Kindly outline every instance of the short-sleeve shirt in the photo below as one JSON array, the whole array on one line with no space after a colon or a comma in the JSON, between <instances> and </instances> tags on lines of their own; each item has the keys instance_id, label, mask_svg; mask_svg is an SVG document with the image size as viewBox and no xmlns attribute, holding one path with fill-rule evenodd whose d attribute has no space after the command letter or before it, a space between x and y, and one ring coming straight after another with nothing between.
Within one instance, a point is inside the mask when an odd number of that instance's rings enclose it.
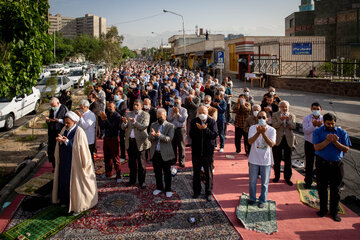
<instances>
[{"instance_id":1,"label":"short-sleeve shirt","mask_svg":"<svg viewBox=\"0 0 360 240\"><path fill-rule=\"evenodd\" d=\"M268 145L264 139L261 134L259 136L252 145L248 159L249 163L262 166L269 166L273 164L273 157L272 148ZM268 125L267 124L266 136L271 140L274 142L276 141L276 130L272 127ZM251 126L249 130L248 137L249 139L255 135L257 131L256 128L258 124Z\"/></svg>"},{"instance_id":2,"label":"short-sleeve shirt","mask_svg":"<svg viewBox=\"0 0 360 240\"><path fill-rule=\"evenodd\" d=\"M334 130L330 131L326 130L326 129L325 125L314 130L313 135L313 144L318 144L324 141L325 140L327 135L330 134L335 134L339 137L338 141L342 144L346 146L351 146L351 142L349 138L348 133L344 130L338 127L335 127ZM344 156L344 152L339 150L331 141L326 147L319 151L315 151L315 154L320 157L327 161L336 162L341 160Z\"/></svg>"}]
</instances>

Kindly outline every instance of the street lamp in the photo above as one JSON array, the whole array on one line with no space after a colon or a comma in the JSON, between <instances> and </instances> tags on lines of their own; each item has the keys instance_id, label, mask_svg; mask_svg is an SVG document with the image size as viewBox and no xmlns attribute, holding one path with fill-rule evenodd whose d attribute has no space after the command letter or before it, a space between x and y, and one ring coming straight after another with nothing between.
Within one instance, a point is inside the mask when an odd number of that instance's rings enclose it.
<instances>
[{"instance_id":1,"label":"street lamp","mask_svg":"<svg viewBox=\"0 0 360 240\"><path fill-rule=\"evenodd\" d=\"M178 16L182 18L183 35L183 40L184 50L185 64L184 68L186 68L187 59L186 54L186 50L185 35L184 20L183 16L180 14L170 11L164 9L163 12L166 13L170 13Z\"/></svg>"}]
</instances>

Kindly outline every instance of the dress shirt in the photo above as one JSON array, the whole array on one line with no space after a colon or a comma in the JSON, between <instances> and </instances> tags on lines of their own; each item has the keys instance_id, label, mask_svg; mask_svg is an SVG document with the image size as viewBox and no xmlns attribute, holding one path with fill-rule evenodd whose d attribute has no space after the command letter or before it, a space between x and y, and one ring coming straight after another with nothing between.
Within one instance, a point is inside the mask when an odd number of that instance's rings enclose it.
<instances>
[{"instance_id":1,"label":"dress shirt","mask_svg":"<svg viewBox=\"0 0 360 240\"><path fill-rule=\"evenodd\" d=\"M186 122L188 115L187 111L185 108L181 107L179 107L179 113L173 117L173 108L170 108L168 112L168 115L167 120L175 126L175 128L182 128L186 126Z\"/></svg>"},{"instance_id":2,"label":"dress shirt","mask_svg":"<svg viewBox=\"0 0 360 240\"><path fill-rule=\"evenodd\" d=\"M313 134L314 130L318 128L319 127L314 127L312 123L312 120L315 119L314 115L312 114L310 114L304 117L302 125L304 134L304 140L309 142L312 143L313 143ZM323 117L321 114L320 116L317 120L323 121Z\"/></svg>"},{"instance_id":3,"label":"dress shirt","mask_svg":"<svg viewBox=\"0 0 360 240\"><path fill-rule=\"evenodd\" d=\"M87 138L89 146L90 145L95 143L95 135L96 121L96 117L94 113L89 110L85 111L80 119L78 125L85 131Z\"/></svg>"},{"instance_id":4,"label":"dress shirt","mask_svg":"<svg viewBox=\"0 0 360 240\"><path fill-rule=\"evenodd\" d=\"M160 139L158 139L156 147L156 151L160 151ZM161 134L163 129L163 123L161 126L160 124L158 130L159 130Z\"/></svg>"},{"instance_id":5,"label":"dress shirt","mask_svg":"<svg viewBox=\"0 0 360 240\"><path fill-rule=\"evenodd\" d=\"M66 137L69 136L69 135L71 132L71 131L75 129L76 125L75 123L74 126L69 130L68 131L65 137L65 135L64 133L65 138ZM64 143L66 146L68 146L66 145L70 142L69 141L67 138L66 141Z\"/></svg>"},{"instance_id":6,"label":"dress shirt","mask_svg":"<svg viewBox=\"0 0 360 240\"><path fill-rule=\"evenodd\" d=\"M135 138L134 127L132 127L131 134L130 133L130 138ZM136 122L138 115L137 113L134 117L135 120L133 124Z\"/></svg>"},{"instance_id":7,"label":"dress shirt","mask_svg":"<svg viewBox=\"0 0 360 240\"><path fill-rule=\"evenodd\" d=\"M251 146L251 148L250 153L248 159L249 163L262 166L266 166L273 165L273 157L272 148L267 144L262 135L261 133L259 136ZM276 142L276 130L272 127L268 125L265 127L267 128L266 133L265 133L268 138L274 142ZM257 128L258 124L251 126L249 130L248 137L249 139L253 137L256 133L257 131L256 126Z\"/></svg>"},{"instance_id":8,"label":"dress shirt","mask_svg":"<svg viewBox=\"0 0 360 240\"><path fill-rule=\"evenodd\" d=\"M57 114L60 108L61 104L60 103L56 111L54 111L54 118L57 118ZM62 124L64 124L64 120L62 119L58 119L58 122Z\"/></svg>"}]
</instances>

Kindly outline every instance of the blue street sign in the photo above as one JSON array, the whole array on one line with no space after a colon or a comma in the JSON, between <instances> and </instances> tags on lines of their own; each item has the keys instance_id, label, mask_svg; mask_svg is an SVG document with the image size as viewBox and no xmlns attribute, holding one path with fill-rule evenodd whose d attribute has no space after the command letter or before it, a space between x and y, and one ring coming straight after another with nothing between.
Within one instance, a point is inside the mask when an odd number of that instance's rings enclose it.
<instances>
[{"instance_id":1,"label":"blue street sign","mask_svg":"<svg viewBox=\"0 0 360 240\"><path fill-rule=\"evenodd\" d=\"M216 53L216 62L219 63L223 64L224 62L224 51L219 51L217 52Z\"/></svg>"},{"instance_id":2,"label":"blue street sign","mask_svg":"<svg viewBox=\"0 0 360 240\"><path fill-rule=\"evenodd\" d=\"M292 46L292 54L295 55L312 55L312 43L293 43Z\"/></svg>"}]
</instances>

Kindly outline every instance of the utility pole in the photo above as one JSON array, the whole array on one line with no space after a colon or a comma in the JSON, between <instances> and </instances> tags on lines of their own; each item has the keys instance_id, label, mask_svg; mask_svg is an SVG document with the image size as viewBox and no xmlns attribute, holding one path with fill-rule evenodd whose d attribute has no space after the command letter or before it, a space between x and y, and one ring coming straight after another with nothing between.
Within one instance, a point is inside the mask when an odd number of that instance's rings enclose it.
<instances>
[{"instance_id":1,"label":"utility pole","mask_svg":"<svg viewBox=\"0 0 360 240\"><path fill-rule=\"evenodd\" d=\"M53 53L54 59L54 63L56 63L56 40L55 29L54 31L53 37L54 39L54 48L53 52L55 53Z\"/></svg>"}]
</instances>

